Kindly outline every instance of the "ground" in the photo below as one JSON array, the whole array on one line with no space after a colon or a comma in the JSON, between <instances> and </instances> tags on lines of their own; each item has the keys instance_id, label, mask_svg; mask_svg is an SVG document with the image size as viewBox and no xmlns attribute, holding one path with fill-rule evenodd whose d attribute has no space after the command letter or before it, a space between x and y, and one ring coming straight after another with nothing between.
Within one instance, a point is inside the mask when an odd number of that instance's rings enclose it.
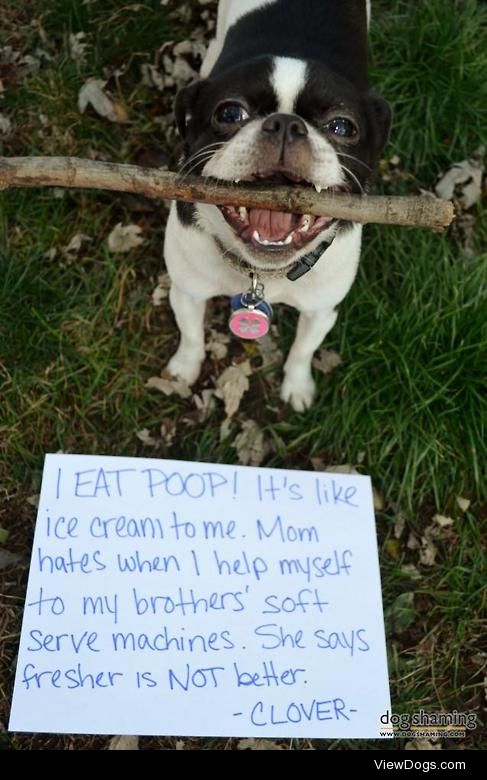
<instances>
[{"instance_id":1,"label":"ground","mask_svg":"<svg viewBox=\"0 0 487 780\"><path fill-rule=\"evenodd\" d=\"M265 350L226 339L227 302L217 299L208 312L208 339L213 342L201 378L189 396L167 395L145 384L161 372L178 341L165 294L162 244L167 207L141 198L97 192L17 190L0 197L0 724L6 749L106 749L108 738L6 734L28 565L44 453L54 451L158 456L232 463L252 458L269 466L313 469L348 465L371 475L376 491L376 511L392 698L396 712L444 711L483 712L485 657L481 643L485 630L484 494L486 337L485 308L487 223L483 198L465 212L456 228L441 234L424 230L367 227L360 274L319 357L326 370L331 351L343 361L330 373L318 371L319 397L311 411L296 415L278 400L279 351L289 348L296 318L291 311L278 310L273 338ZM157 166L174 164L178 149L170 112L176 84L196 67L214 15L214 4L151 1L124 6L113 0L3 0L0 34L0 155L74 155ZM485 48L486 7L471 0L376 1L371 34L371 81L394 107L394 127L374 186L377 192L401 194L431 190L437 177L451 164L469 158L487 139L487 54ZM250 367L249 389L227 422L222 401L213 397L216 380L231 363ZM141 749L234 749L248 746L237 741L166 738L140 739ZM77 95L90 77L103 80L109 116L103 116L90 105L80 114ZM295 741L281 741L282 749L374 749L377 742ZM118 223L137 226L131 250L113 252L106 240ZM428 747L462 749L483 746L480 725L463 740L442 740ZM249 454L234 446L239 433L250 429L264 435L263 448ZM402 751L406 741L395 740L379 747ZM191 44L175 50L174 42L191 40Z\"/></svg>"}]
</instances>

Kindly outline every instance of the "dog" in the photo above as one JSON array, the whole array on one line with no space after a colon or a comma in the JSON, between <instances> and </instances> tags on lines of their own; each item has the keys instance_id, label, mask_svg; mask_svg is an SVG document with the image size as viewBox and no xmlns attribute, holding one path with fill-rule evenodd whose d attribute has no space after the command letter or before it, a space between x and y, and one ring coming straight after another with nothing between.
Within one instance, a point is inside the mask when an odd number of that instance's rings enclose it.
<instances>
[{"instance_id":1,"label":"dog","mask_svg":"<svg viewBox=\"0 0 487 780\"><path fill-rule=\"evenodd\" d=\"M388 138L392 115L388 103L369 87L367 72L367 37L370 12L370 0L220 0L215 40L211 42L201 69L201 78L178 92L175 105L176 122L184 146L179 175L197 174L223 182L257 182L314 188L318 191L366 193L375 164ZM193 384L197 378L205 355L204 318L206 300L221 294L231 297L236 322L232 330L245 338L266 331L273 303L286 303L300 312L295 339L285 363L280 397L299 412L311 406L316 389L311 370L312 356L336 321L336 308L348 292L357 273L361 243L361 225L326 217L178 202L171 207L165 238L165 259L171 280L170 301L181 336L179 346L167 367L171 374Z\"/></svg>"}]
</instances>

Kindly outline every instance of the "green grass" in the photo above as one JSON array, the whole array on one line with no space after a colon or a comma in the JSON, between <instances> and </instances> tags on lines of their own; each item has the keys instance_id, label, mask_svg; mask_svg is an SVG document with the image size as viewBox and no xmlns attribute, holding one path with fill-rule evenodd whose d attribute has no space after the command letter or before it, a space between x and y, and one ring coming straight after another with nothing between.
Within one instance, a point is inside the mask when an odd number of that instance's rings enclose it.
<instances>
[{"instance_id":1,"label":"green grass","mask_svg":"<svg viewBox=\"0 0 487 780\"><path fill-rule=\"evenodd\" d=\"M481 698L479 651L485 595L482 580L485 483L486 271L487 223L484 206L475 206L474 257L466 256L454 235L399 228L367 228L360 274L325 345L340 352L345 363L330 376L319 376L319 399L310 412L295 415L278 400L276 374L256 367L232 432L238 432L238 421L250 416L262 425L273 446L265 465L310 469L315 455L328 463L353 463L372 477L386 504L377 516L393 702L397 710L475 710ZM232 437L220 443L221 405L202 423L195 418L192 401L166 397L144 388L145 381L164 367L178 340L168 307L153 308L150 296L161 270L165 209L118 195L23 190L0 196L0 526L11 529L9 543L27 559L34 512L24 500L38 489L45 451L154 455L135 436L144 427L156 435L163 420L175 422L177 434L171 447L161 442L157 456L235 462ZM154 150L171 157L156 117L170 110L158 92L140 86L140 64L153 61L162 40L184 35L155 0L145 2L143 11L110 0L83 7L81 0L4 0L0 46L9 42L26 54L42 44L52 58L38 73L9 85L1 109L13 120L13 134L0 144L2 154L97 154L107 159L127 161ZM468 156L487 139L487 53L484 45L487 8L471 0L378 1L372 31L372 82L393 103L395 123L385 157L400 156L399 173L388 182L377 180L377 190L397 195L430 185L445 165ZM127 65L126 73L108 84L127 108L128 122L115 126L89 111L79 116L76 96L84 80ZM406 543L411 532L420 537L436 512L454 517L454 527L435 541L439 551L434 567L424 567ZM135 221L144 229L145 245L126 256L109 254L105 238L118 221ZM0 657L0 691L9 691L19 611L13 611ZM67 46L68 33L86 31L91 45L85 66L70 61ZM295 314L277 312L281 347L286 350L292 341ZM92 237L73 261L65 259L61 250L80 231ZM208 358L198 390L211 385L226 364ZM227 303L218 300L211 309L212 325L224 331ZM399 604L409 604L405 629L397 629ZM375 743L324 743L324 747L371 748ZM254 357L253 348L233 344L232 355ZM402 514L407 522L400 540L394 537L394 524ZM473 501L465 514L455 502L459 494ZM21 747L32 744L15 735L8 746ZM415 564L421 579L413 579L403 565ZM21 599L24 589L19 579L13 592ZM42 19L43 36L32 19Z\"/></svg>"}]
</instances>

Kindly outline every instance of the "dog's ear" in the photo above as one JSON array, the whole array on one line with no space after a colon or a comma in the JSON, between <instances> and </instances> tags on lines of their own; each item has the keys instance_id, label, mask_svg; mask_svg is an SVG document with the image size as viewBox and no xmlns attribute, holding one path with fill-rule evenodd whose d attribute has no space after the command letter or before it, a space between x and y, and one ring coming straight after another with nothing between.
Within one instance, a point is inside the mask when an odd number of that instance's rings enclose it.
<instances>
[{"instance_id":1,"label":"dog's ear","mask_svg":"<svg viewBox=\"0 0 487 780\"><path fill-rule=\"evenodd\" d=\"M367 93L367 97L373 129L375 142L375 152L377 157L381 153L388 140L392 122L392 111L390 106L386 100L372 90Z\"/></svg>"},{"instance_id":2,"label":"dog's ear","mask_svg":"<svg viewBox=\"0 0 487 780\"><path fill-rule=\"evenodd\" d=\"M196 101L206 80L198 80L183 88L177 93L175 104L175 115L177 128L182 139L186 140L187 129L191 119Z\"/></svg>"}]
</instances>

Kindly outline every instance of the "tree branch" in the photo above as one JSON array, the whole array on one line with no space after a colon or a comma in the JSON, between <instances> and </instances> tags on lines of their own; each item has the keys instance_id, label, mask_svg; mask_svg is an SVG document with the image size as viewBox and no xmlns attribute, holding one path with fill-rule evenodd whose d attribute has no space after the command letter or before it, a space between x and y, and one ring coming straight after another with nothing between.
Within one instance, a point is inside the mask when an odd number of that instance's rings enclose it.
<instances>
[{"instance_id":1,"label":"tree branch","mask_svg":"<svg viewBox=\"0 0 487 780\"><path fill-rule=\"evenodd\" d=\"M319 194L312 188L240 184L221 184L199 177L181 177L176 174L130 165L101 162L71 157L0 157L0 190L18 187L52 187L112 190L139 194L147 197L224 205L231 205L334 217L364 224L373 223L426 227L438 230L448 226L454 218L454 207L450 201L433 197L361 196L341 193L337 194L323 192Z\"/></svg>"}]
</instances>

